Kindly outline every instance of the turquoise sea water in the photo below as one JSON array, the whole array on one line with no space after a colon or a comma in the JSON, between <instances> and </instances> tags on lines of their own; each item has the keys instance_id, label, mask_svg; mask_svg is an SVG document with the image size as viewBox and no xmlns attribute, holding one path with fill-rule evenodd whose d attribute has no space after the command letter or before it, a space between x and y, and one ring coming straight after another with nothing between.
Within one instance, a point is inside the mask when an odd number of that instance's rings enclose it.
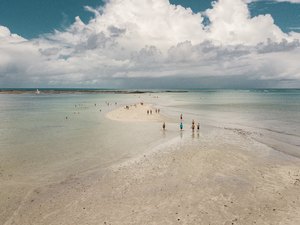
<instances>
[{"instance_id":1,"label":"turquoise sea water","mask_svg":"<svg viewBox=\"0 0 300 225\"><path fill-rule=\"evenodd\" d=\"M300 90L218 90L214 91L207 91L191 92L179 94L171 94L173 101L170 106L195 113L200 115L204 118L209 118L213 120L236 124L239 123L259 128L268 129L275 131L294 135L298 135L300 130Z\"/></svg>"},{"instance_id":2,"label":"turquoise sea water","mask_svg":"<svg viewBox=\"0 0 300 225\"><path fill-rule=\"evenodd\" d=\"M258 90L254 89L252 90L201 90L184 93L169 93L168 96L170 99L166 106L173 111L174 115L184 112L189 116L189 120L194 119L198 120L202 123L210 124L217 127L233 129L241 129L246 132L254 134L256 139L276 149L293 155L300 156L300 89L278 89Z\"/></svg>"},{"instance_id":3,"label":"turquoise sea water","mask_svg":"<svg viewBox=\"0 0 300 225\"><path fill-rule=\"evenodd\" d=\"M106 167L116 162L125 160L150 149L166 137L160 131L160 124L142 123L123 123L111 121L105 118L105 113L120 105L143 101L159 105L164 113L173 118L175 128L167 134L172 137L177 135L177 122L179 125L179 114L184 113L184 126L188 128L192 119L203 124L226 129L240 129L255 135L258 140L280 150L300 154L300 90L192 90L180 93L165 92L138 94L75 94L0 94L0 161L1 179L33 179L51 179L53 175L57 176L80 172L95 167ZM118 102L118 105L113 104L106 106L107 101L113 103ZM152 98L156 95L160 98Z\"/></svg>"},{"instance_id":4,"label":"turquoise sea water","mask_svg":"<svg viewBox=\"0 0 300 225\"><path fill-rule=\"evenodd\" d=\"M37 95L33 94L13 95L0 95L0 119L1 123L0 130L0 165L6 175L12 174L19 176L23 179L25 174L38 177L42 174L50 177L55 171L57 176L61 173L69 173L80 172L97 166L104 167L115 161L128 158L147 149L151 144L160 138L162 134L157 134L157 130L151 128L155 125L149 124L142 125L148 127L148 136L140 132L140 126L133 125L129 127L127 124L110 121L105 118L105 113L117 107L113 104L108 107L105 102L115 103L116 101L124 103L138 101L136 96L96 94L45 94Z\"/></svg>"}]
</instances>

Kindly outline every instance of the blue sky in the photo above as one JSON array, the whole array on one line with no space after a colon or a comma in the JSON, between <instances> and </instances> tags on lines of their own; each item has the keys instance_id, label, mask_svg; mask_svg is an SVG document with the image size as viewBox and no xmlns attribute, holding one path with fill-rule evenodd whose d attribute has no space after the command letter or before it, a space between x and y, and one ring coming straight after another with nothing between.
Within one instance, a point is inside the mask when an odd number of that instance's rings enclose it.
<instances>
[{"instance_id":1,"label":"blue sky","mask_svg":"<svg viewBox=\"0 0 300 225\"><path fill-rule=\"evenodd\" d=\"M224 87L228 88L251 87L300 87L300 0L275 0L271 1L245 0L218 0L214 4L209 0L135 0L108 0L104 2L97 0L0 0L0 87L72 87L131 88L177 88Z\"/></svg>"},{"instance_id":2,"label":"blue sky","mask_svg":"<svg viewBox=\"0 0 300 225\"><path fill-rule=\"evenodd\" d=\"M89 5L95 7L103 3L99 0L61 0L57 1L53 0L1 0L0 3L0 24L10 28L12 32L17 33L25 37L29 38L36 37L41 34L51 32L55 29L61 29L69 25L74 22L74 18L79 15L82 19L82 20L87 22L92 15L84 10L84 5Z\"/></svg>"},{"instance_id":3,"label":"blue sky","mask_svg":"<svg viewBox=\"0 0 300 225\"><path fill-rule=\"evenodd\" d=\"M104 4L102 0L61 0L57 1L51 0L0 0L0 24L10 28L11 31L27 38L37 37L38 35L51 32L55 29L61 30L73 23L76 16L80 16L83 22L88 22L93 15L84 9L86 5L94 7L100 6ZM300 4L296 4L285 2L259 1L250 4L251 15L255 16L259 14L272 14L276 24L282 29L287 32L291 30L300 30ZM195 12L200 12L205 10L211 6L211 0L171 0L171 4L181 5L185 7L190 7Z\"/></svg>"}]
</instances>

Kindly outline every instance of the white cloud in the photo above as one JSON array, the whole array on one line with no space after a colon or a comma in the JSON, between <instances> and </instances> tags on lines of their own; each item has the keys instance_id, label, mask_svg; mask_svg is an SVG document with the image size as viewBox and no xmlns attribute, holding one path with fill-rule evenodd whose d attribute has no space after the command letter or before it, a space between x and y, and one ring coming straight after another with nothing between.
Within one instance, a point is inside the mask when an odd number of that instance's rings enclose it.
<instances>
[{"instance_id":1,"label":"white cloud","mask_svg":"<svg viewBox=\"0 0 300 225\"><path fill-rule=\"evenodd\" d=\"M266 1L281 2L285 2L296 3L300 3L300 0L245 0L246 3L257 2L262 1Z\"/></svg>"},{"instance_id":2,"label":"white cloud","mask_svg":"<svg viewBox=\"0 0 300 225\"><path fill-rule=\"evenodd\" d=\"M4 42L16 42L25 41L25 39L20 36L16 34L12 34L8 28L0 25L0 39L1 43Z\"/></svg>"},{"instance_id":3,"label":"white cloud","mask_svg":"<svg viewBox=\"0 0 300 225\"><path fill-rule=\"evenodd\" d=\"M253 45L270 39L274 41L281 41L282 38L289 39L291 38L288 35L283 33L274 23L274 21L271 15L260 15L250 19L250 13L246 4L241 1L236 1L233 5L231 0L220 0L215 3L213 9L208 9L206 13L208 17L211 22L209 29L209 39L215 40L223 44L236 44Z\"/></svg>"},{"instance_id":4,"label":"white cloud","mask_svg":"<svg viewBox=\"0 0 300 225\"><path fill-rule=\"evenodd\" d=\"M85 8L94 13L95 17L86 25L77 16L74 23L64 31L58 31L33 40L27 40L10 32L8 28L0 26L0 80L1 86L12 83L16 85L20 83L52 85L104 85L109 84L114 85L116 80L123 79L126 83L126 78L193 77L200 77L207 76L216 77L241 75L250 79L293 79L300 80L300 67L296 60L300 55L299 44L300 36L297 32L284 33L275 25L271 15L262 15L252 18L245 2L241 0L220 0L216 3L202 15L200 13L194 14L191 10L178 6L171 5L168 0L109 0L103 8L99 9ZM206 26L202 25L205 16L210 20L210 24Z\"/></svg>"}]
</instances>

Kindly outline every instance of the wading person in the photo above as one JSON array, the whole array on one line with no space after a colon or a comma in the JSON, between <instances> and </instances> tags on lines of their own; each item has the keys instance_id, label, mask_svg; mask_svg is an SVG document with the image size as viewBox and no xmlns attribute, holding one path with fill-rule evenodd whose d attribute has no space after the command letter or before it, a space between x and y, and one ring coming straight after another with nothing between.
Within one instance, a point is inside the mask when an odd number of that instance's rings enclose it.
<instances>
[{"instance_id":1,"label":"wading person","mask_svg":"<svg viewBox=\"0 0 300 225\"><path fill-rule=\"evenodd\" d=\"M192 129L193 133L195 129L195 124L193 122L192 124Z\"/></svg>"}]
</instances>

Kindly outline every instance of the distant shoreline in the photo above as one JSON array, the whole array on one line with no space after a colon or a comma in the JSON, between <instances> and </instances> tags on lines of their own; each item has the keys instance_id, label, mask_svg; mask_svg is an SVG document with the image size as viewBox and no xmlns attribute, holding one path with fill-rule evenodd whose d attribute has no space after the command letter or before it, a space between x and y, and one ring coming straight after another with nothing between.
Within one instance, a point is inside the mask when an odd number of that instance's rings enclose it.
<instances>
[{"instance_id":1,"label":"distant shoreline","mask_svg":"<svg viewBox=\"0 0 300 225\"><path fill-rule=\"evenodd\" d=\"M241 91L250 92L269 93L284 92L291 93L300 91L300 88L262 88L256 89L258 88L242 89L220 89L216 88L194 89L103 89L85 88L87 89L81 88L38 88L41 94L144 94L149 93L147 94L164 93L178 93L201 92L217 92L221 91L225 92L230 91ZM0 88L0 94L35 94L37 89L35 88Z\"/></svg>"},{"instance_id":2,"label":"distant shoreline","mask_svg":"<svg viewBox=\"0 0 300 225\"><path fill-rule=\"evenodd\" d=\"M78 93L87 94L132 94L156 93L184 93L189 91L181 90L183 91L177 90L171 90L159 91L161 90L155 91L150 91L130 90L114 90L84 89L39 89L41 95L42 94L74 94ZM0 94L35 94L36 90L37 89L0 89Z\"/></svg>"}]
</instances>

